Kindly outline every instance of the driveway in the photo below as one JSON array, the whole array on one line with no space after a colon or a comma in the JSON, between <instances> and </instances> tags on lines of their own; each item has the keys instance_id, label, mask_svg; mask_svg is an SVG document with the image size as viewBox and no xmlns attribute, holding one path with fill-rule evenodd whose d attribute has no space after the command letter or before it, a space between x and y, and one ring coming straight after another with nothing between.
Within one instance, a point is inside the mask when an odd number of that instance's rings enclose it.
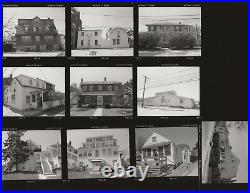
<instances>
[{"instance_id":1,"label":"driveway","mask_svg":"<svg viewBox=\"0 0 250 193\"><path fill-rule=\"evenodd\" d=\"M87 56L91 57L100 56L133 56L134 54L134 49L132 48L119 48L115 49L90 49L76 50L72 50L71 52L71 56L77 56L81 57L82 56Z\"/></svg>"}]
</instances>

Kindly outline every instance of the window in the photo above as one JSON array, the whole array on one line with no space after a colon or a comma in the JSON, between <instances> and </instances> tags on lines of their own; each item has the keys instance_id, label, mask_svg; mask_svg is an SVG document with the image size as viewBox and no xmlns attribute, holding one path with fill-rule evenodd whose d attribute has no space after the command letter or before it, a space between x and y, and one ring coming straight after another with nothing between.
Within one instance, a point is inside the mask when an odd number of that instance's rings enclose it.
<instances>
[{"instance_id":1,"label":"window","mask_svg":"<svg viewBox=\"0 0 250 193\"><path fill-rule=\"evenodd\" d=\"M118 85L115 85L114 87L114 91L118 91Z\"/></svg>"},{"instance_id":2,"label":"window","mask_svg":"<svg viewBox=\"0 0 250 193\"><path fill-rule=\"evenodd\" d=\"M95 44L97 47L98 43L98 40L95 40Z\"/></svg>"},{"instance_id":3,"label":"window","mask_svg":"<svg viewBox=\"0 0 250 193\"><path fill-rule=\"evenodd\" d=\"M113 142L113 146L117 146L117 141L115 139Z\"/></svg>"},{"instance_id":4,"label":"window","mask_svg":"<svg viewBox=\"0 0 250 193\"><path fill-rule=\"evenodd\" d=\"M171 155L171 144L167 144L169 145L164 145L165 156L170 155Z\"/></svg>"},{"instance_id":5,"label":"window","mask_svg":"<svg viewBox=\"0 0 250 193\"><path fill-rule=\"evenodd\" d=\"M156 142L156 136L155 136L153 137L152 138L152 142Z\"/></svg>"},{"instance_id":6,"label":"window","mask_svg":"<svg viewBox=\"0 0 250 193\"><path fill-rule=\"evenodd\" d=\"M32 102L36 102L36 97L34 93L32 96Z\"/></svg>"},{"instance_id":7,"label":"window","mask_svg":"<svg viewBox=\"0 0 250 193\"><path fill-rule=\"evenodd\" d=\"M39 87L39 81L36 81L36 87Z\"/></svg>"},{"instance_id":8,"label":"window","mask_svg":"<svg viewBox=\"0 0 250 193\"><path fill-rule=\"evenodd\" d=\"M95 36L99 35L98 34L97 30L95 33Z\"/></svg>"},{"instance_id":9,"label":"window","mask_svg":"<svg viewBox=\"0 0 250 193\"><path fill-rule=\"evenodd\" d=\"M112 155L112 149L109 148L108 151L108 155Z\"/></svg>"},{"instance_id":10,"label":"window","mask_svg":"<svg viewBox=\"0 0 250 193\"><path fill-rule=\"evenodd\" d=\"M28 32L29 28L28 26L25 26L24 29L25 32Z\"/></svg>"},{"instance_id":11,"label":"window","mask_svg":"<svg viewBox=\"0 0 250 193\"><path fill-rule=\"evenodd\" d=\"M164 156L163 147L164 146L160 146L159 148L158 146L158 150L159 156Z\"/></svg>"},{"instance_id":12,"label":"window","mask_svg":"<svg viewBox=\"0 0 250 193\"><path fill-rule=\"evenodd\" d=\"M45 29L47 31L49 31L49 26L46 26Z\"/></svg>"},{"instance_id":13,"label":"window","mask_svg":"<svg viewBox=\"0 0 250 193\"><path fill-rule=\"evenodd\" d=\"M81 35L84 36L84 32L82 32Z\"/></svg>"},{"instance_id":14,"label":"window","mask_svg":"<svg viewBox=\"0 0 250 193\"><path fill-rule=\"evenodd\" d=\"M30 102L30 96L26 96L26 104L29 104Z\"/></svg>"},{"instance_id":15,"label":"window","mask_svg":"<svg viewBox=\"0 0 250 193\"><path fill-rule=\"evenodd\" d=\"M83 40L81 40L81 46L83 46Z\"/></svg>"},{"instance_id":16,"label":"window","mask_svg":"<svg viewBox=\"0 0 250 193\"><path fill-rule=\"evenodd\" d=\"M108 91L112 91L112 85L108 85L107 89L108 87Z\"/></svg>"},{"instance_id":17,"label":"window","mask_svg":"<svg viewBox=\"0 0 250 193\"><path fill-rule=\"evenodd\" d=\"M40 36L35 36L35 40L36 42L40 42Z\"/></svg>"},{"instance_id":18,"label":"window","mask_svg":"<svg viewBox=\"0 0 250 193\"><path fill-rule=\"evenodd\" d=\"M44 40L48 42L53 41L54 37L51 35L46 35L45 37L44 35Z\"/></svg>"},{"instance_id":19,"label":"window","mask_svg":"<svg viewBox=\"0 0 250 193\"><path fill-rule=\"evenodd\" d=\"M120 39L117 39L117 45L120 45Z\"/></svg>"},{"instance_id":20,"label":"window","mask_svg":"<svg viewBox=\"0 0 250 193\"><path fill-rule=\"evenodd\" d=\"M180 102L181 104L184 103L182 98L181 100L180 98Z\"/></svg>"},{"instance_id":21,"label":"window","mask_svg":"<svg viewBox=\"0 0 250 193\"><path fill-rule=\"evenodd\" d=\"M98 91L102 91L103 90L102 85L98 85Z\"/></svg>"},{"instance_id":22,"label":"window","mask_svg":"<svg viewBox=\"0 0 250 193\"><path fill-rule=\"evenodd\" d=\"M87 86L82 86L82 90L85 91L87 91Z\"/></svg>"},{"instance_id":23,"label":"window","mask_svg":"<svg viewBox=\"0 0 250 193\"><path fill-rule=\"evenodd\" d=\"M32 79L29 79L29 83L31 87L32 85Z\"/></svg>"},{"instance_id":24,"label":"window","mask_svg":"<svg viewBox=\"0 0 250 193\"><path fill-rule=\"evenodd\" d=\"M116 45L116 39L113 39L113 45Z\"/></svg>"},{"instance_id":25,"label":"window","mask_svg":"<svg viewBox=\"0 0 250 193\"><path fill-rule=\"evenodd\" d=\"M93 91L94 89L93 90L94 87L93 86L89 86L89 91Z\"/></svg>"},{"instance_id":26,"label":"window","mask_svg":"<svg viewBox=\"0 0 250 193\"><path fill-rule=\"evenodd\" d=\"M118 153L117 149L114 149L113 151L113 155L118 155Z\"/></svg>"},{"instance_id":27,"label":"window","mask_svg":"<svg viewBox=\"0 0 250 193\"><path fill-rule=\"evenodd\" d=\"M117 36L120 37L120 31L117 31Z\"/></svg>"},{"instance_id":28,"label":"window","mask_svg":"<svg viewBox=\"0 0 250 193\"><path fill-rule=\"evenodd\" d=\"M37 30L37 28L35 27L33 27L33 32L36 32Z\"/></svg>"},{"instance_id":29,"label":"window","mask_svg":"<svg viewBox=\"0 0 250 193\"><path fill-rule=\"evenodd\" d=\"M23 36L21 37L22 39L21 38L22 42L31 42L32 39L31 36Z\"/></svg>"}]
</instances>

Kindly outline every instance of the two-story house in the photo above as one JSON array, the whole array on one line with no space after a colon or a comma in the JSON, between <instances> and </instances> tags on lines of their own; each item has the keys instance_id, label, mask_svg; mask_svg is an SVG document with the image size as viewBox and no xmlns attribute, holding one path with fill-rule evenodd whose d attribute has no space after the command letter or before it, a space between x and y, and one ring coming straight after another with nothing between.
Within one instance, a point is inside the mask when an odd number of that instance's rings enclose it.
<instances>
[{"instance_id":1,"label":"two-story house","mask_svg":"<svg viewBox=\"0 0 250 193\"><path fill-rule=\"evenodd\" d=\"M117 166L121 164L119 148L119 146L116 139L111 135L102 135L102 136L86 138L86 142L82 144L82 145L78 150L78 165L83 167L87 166L90 168L100 168L105 165L108 165L112 167Z\"/></svg>"},{"instance_id":2,"label":"two-story house","mask_svg":"<svg viewBox=\"0 0 250 193\"><path fill-rule=\"evenodd\" d=\"M107 81L105 77L103 81L88 81L84 82L82 78L79 86L80 90L81 93L79 97L78 106L82 106L101 107L116 107L123 106L116 103L114 102L120 97L122 97L122 84L121 82L113 81Z\"/></svg>"},{"instance_id":3,"label":"two-story house","mask_svg":"<svg viewBox=\"0 0 250 193\"><path fill-rule=\"evenodd\" d=\"M175 107L190 108L194 108L195 104L195 103L194 99L189 98L180 96L177 95L176 91L168 91L166 92L160 92L155 94L155 96L146 98L144 100L144 105L149 106L164 106Z\"/></svg>"},{"instance_id":4,"label":"two-story house","mask_svg":"<svg viewBox=\"0 0 250 193\"><path fill-rule=\"evenodd\" d=\"M63 105L58 102L58 101L51 106L46 103L53 101L57 101L54 99L50 99L50 94L55 93L55 85L46 81L42 80L38 78L33 78L22 74L12 78L12 74L10 77L11 77L11 81L10 85L5 87L4 94L4 104L19 110L32 109L45 109L53 107L56 105Z\"/></svg>"},{"instance_id":5,"label":"two-story house","mask_svg":"<svg viewBox=\"0 0 250 193\"><path fill-rule=\"evenodd\" d=\"M16 27L16 35L15 33L16 40L16 47L17 51L53 51L63 49L62 37L59 35L55 25L54 20L50 18L44 19L42 19L37 16L32 19L18 19L18 23Z\"/></svg>"},{"instance_id":6,"label":"two-story house","mask_svg":"<svg viewBox=\"0 0 250 193\"><path fill-rule=\"evenodd\" d=\"M92 29L94 28L87 29L83 29L79 31L78 30L78 35L77 48L80 49L102 48L128 48L131 46L132 42L132 38L131 33L128 33L128 30L124 28L116 27L117 28L99 29Z\"/></svg>"},{"instance_id":7,"label":"two-story house","mask_svg":"<svg viewBox=\"0 0 250 193\"><path fill-rule=\"evenodd\" d=\"M146 25L148 29L147 31L150 33L158 33L160 36L160 46L165 47L169 47L169 42L170 38L179 33L188 33L193 35L193 36L196 40L200 39L200 31L197 26L182 24L181 22L177 23L165 22L159 22L161 23L156 23L148 24Z\"/></svg>"}]
</instances>

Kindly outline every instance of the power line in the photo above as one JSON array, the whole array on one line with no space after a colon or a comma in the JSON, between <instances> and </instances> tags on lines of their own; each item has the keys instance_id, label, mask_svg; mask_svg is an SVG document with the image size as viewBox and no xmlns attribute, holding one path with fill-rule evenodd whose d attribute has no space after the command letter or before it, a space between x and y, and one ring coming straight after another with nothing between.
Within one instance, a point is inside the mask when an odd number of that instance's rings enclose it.
<instances>
[{"instance_id":1,"label":"power line","mask_svg":"<svg viewBox=\"0 0 250 193\"><path fill-rule=\"evenodd\" d=\"M95 15L102 16L115 17L133 17L133 15L122 15L108 14L94 14L81 12L80 14L83 15Z\"/></svg>"}]
</instances>

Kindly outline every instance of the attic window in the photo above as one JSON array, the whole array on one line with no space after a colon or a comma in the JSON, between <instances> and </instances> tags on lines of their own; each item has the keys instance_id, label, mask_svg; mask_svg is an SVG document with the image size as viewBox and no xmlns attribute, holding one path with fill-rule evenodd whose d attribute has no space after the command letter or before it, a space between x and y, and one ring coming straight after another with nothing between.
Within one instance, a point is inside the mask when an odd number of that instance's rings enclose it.
<instances>
[{"instance_id":1,"label":"attic window","mask_svg":"<svg viewBox=\"0 0 250 193\"><path fill-rule=\"evenodd\" d=\"M95 30L95 36L99 35L98 34L97 30L96 32Z\"/></svg>"},{"instance_id":2,"label":"attic window","mask_svg":"<svg viewBox=\"0 0 250 193\"><path fill-rule=\"evenodd\" d=\"M156 136L155 136L153 137L152 138L152 142L156 142Z\"/></svg>"},{"instance_id":3,"label":"attic window","mask_svg":"<svg viewBox=\"0 0 250 193\"><path fill-rule=\"evenodd\" d=\"M27 27L24 27L24 31L27 32L28 32L29 27L25 26Z\"/></svg>"}]
</instances>

